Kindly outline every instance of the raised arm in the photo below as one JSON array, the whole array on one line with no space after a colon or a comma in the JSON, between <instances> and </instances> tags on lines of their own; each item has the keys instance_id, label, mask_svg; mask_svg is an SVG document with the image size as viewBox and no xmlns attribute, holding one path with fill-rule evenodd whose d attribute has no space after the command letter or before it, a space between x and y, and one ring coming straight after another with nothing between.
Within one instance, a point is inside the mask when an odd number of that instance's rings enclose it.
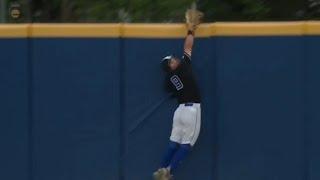
<instances>
[{"instance_id":1,"label":"raised arm","mask_svg":"<svg viewBox=\"0 0 320 180\"><path fill-rule=\"evenodd\" d=\"M188 30L188 33L185 40L184 45L184 52L187 53L191 58L192 51L194 40L194 31L190 30Z\"/></svg>"},{"instance_id":2,"label":"raised arm","mask_svg":"<svg viewBox=\"0 0 320 180\"><path fill-rule=\"evenodd\" d=\"M196 4L193 4L192 9L187 10L185 15L186 19L186 26L188 30L184 45L184 52L191 57L194 40L194 33L201 21L202 16L203 18L203 13L197 10L196 8Z\"/></svg>"}]
</instances>

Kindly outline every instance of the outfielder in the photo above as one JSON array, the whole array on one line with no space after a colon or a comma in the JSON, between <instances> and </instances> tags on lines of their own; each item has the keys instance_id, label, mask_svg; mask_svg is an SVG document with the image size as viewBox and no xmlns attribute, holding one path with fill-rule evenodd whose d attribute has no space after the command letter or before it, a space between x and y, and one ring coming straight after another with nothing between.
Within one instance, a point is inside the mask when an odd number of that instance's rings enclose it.
<instances>
[{"instance_id":1,"label":"outfielder","mask_svg":"<svg viewBox=\"0 0 320 180\"><path fill-rule=\"evenodd\" d=\"M196 142L200 132L201 116L201 102L199 90L192 70L191 61L191 57L194 40L194 31L199 23L188 23L188 18L190 19L191 14L195 15L195 11L191 12L189 10L189 16L188 16L188 10L186 15L187 19L188 31L184 44L184 54L181 59L173 56L168 56L163 58L162 63L163 68L167 74L166 82L167 88L169 91L173 92L178 101L179 105L174 114L173 121L172 130L170 138L169 146L162 160L160 167L153 175L155 180L168 180L172 178L172 174L174 173L178 166L191 150ZM197 11L196 17L200 18L201 14Z\"/></svg>"}]
</instances>

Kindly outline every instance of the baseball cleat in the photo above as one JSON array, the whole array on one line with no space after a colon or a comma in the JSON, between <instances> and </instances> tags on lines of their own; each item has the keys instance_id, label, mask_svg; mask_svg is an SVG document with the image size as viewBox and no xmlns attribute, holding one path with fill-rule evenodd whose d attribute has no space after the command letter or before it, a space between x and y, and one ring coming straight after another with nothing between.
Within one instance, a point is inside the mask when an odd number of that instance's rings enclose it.
<instances>
[{"instance_id":1,"label":"baseball cleat","mask_svg":"<svg viewBox=\"0 0 320 180\"><path fill-rule=\"evenodd\" d=\"M172 175L170 174L170 170L168 168L164 168L162 171L162 178L161 176L162 179L160 180L172 180Z\"/></svg>"},{"instance_id":2,"label":"baseball cleat","mask_svg":"<svg viewBox=\"0 0 320 180\"><path fill-rule=\"evenodd\" d=\"M163 169L165 168L160 168L162 169L158 169L155 173L154 171L153 176L154 180L161 180L163 175L163 171L164 173Z\"/></svg>"},{"instance_id":3,"label":"baseball cleat","mask_svg":"<svg viewBox=\"0 0 320 180\"><path fill-rule=\"evenodd\" d=\"M153 174L154 180L173 180L173 176L170 174L170 170L166 168L163 168L159 169L155 172Z\"/></svg>"}]
</instances>

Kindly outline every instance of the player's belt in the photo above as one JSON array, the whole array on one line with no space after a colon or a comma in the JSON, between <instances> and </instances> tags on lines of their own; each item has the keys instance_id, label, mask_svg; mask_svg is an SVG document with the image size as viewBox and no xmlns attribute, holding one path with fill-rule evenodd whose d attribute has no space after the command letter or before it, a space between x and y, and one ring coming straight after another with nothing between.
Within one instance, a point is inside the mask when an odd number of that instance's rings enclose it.
<instances>
[{"instance_id":1,"label":"player's belt","mask_svg":"<svg viewBox=\"0 0 320 180\"><path fill-rule=\"evenodd\" d=\"M193 106L193 103L187 103L183 104L186 106Z\"/></svg>"}]
</instances>

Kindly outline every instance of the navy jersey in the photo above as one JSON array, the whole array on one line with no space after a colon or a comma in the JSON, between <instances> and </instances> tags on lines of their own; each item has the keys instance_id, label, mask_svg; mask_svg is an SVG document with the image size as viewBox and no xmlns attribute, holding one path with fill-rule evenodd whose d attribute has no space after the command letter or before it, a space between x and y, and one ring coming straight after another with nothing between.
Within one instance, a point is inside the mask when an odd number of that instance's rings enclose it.
<instances>
[{"instance_id":1,"label":"navy jersey","mask_svg":"<svg viewBox=\"0 0 320 180\"><path fill-rule=\"evenodd\" d=\"M192 70L191 61L191 57L186 53L185 52L180 63L178 67L173 71L169 72L167 77L166 80L167 87L169 91L173 92L176 97L177 97L178 101L180 104L193 102L194 103L200 103L201 100L199 90Z\"/></svg>"}]
</instances>

